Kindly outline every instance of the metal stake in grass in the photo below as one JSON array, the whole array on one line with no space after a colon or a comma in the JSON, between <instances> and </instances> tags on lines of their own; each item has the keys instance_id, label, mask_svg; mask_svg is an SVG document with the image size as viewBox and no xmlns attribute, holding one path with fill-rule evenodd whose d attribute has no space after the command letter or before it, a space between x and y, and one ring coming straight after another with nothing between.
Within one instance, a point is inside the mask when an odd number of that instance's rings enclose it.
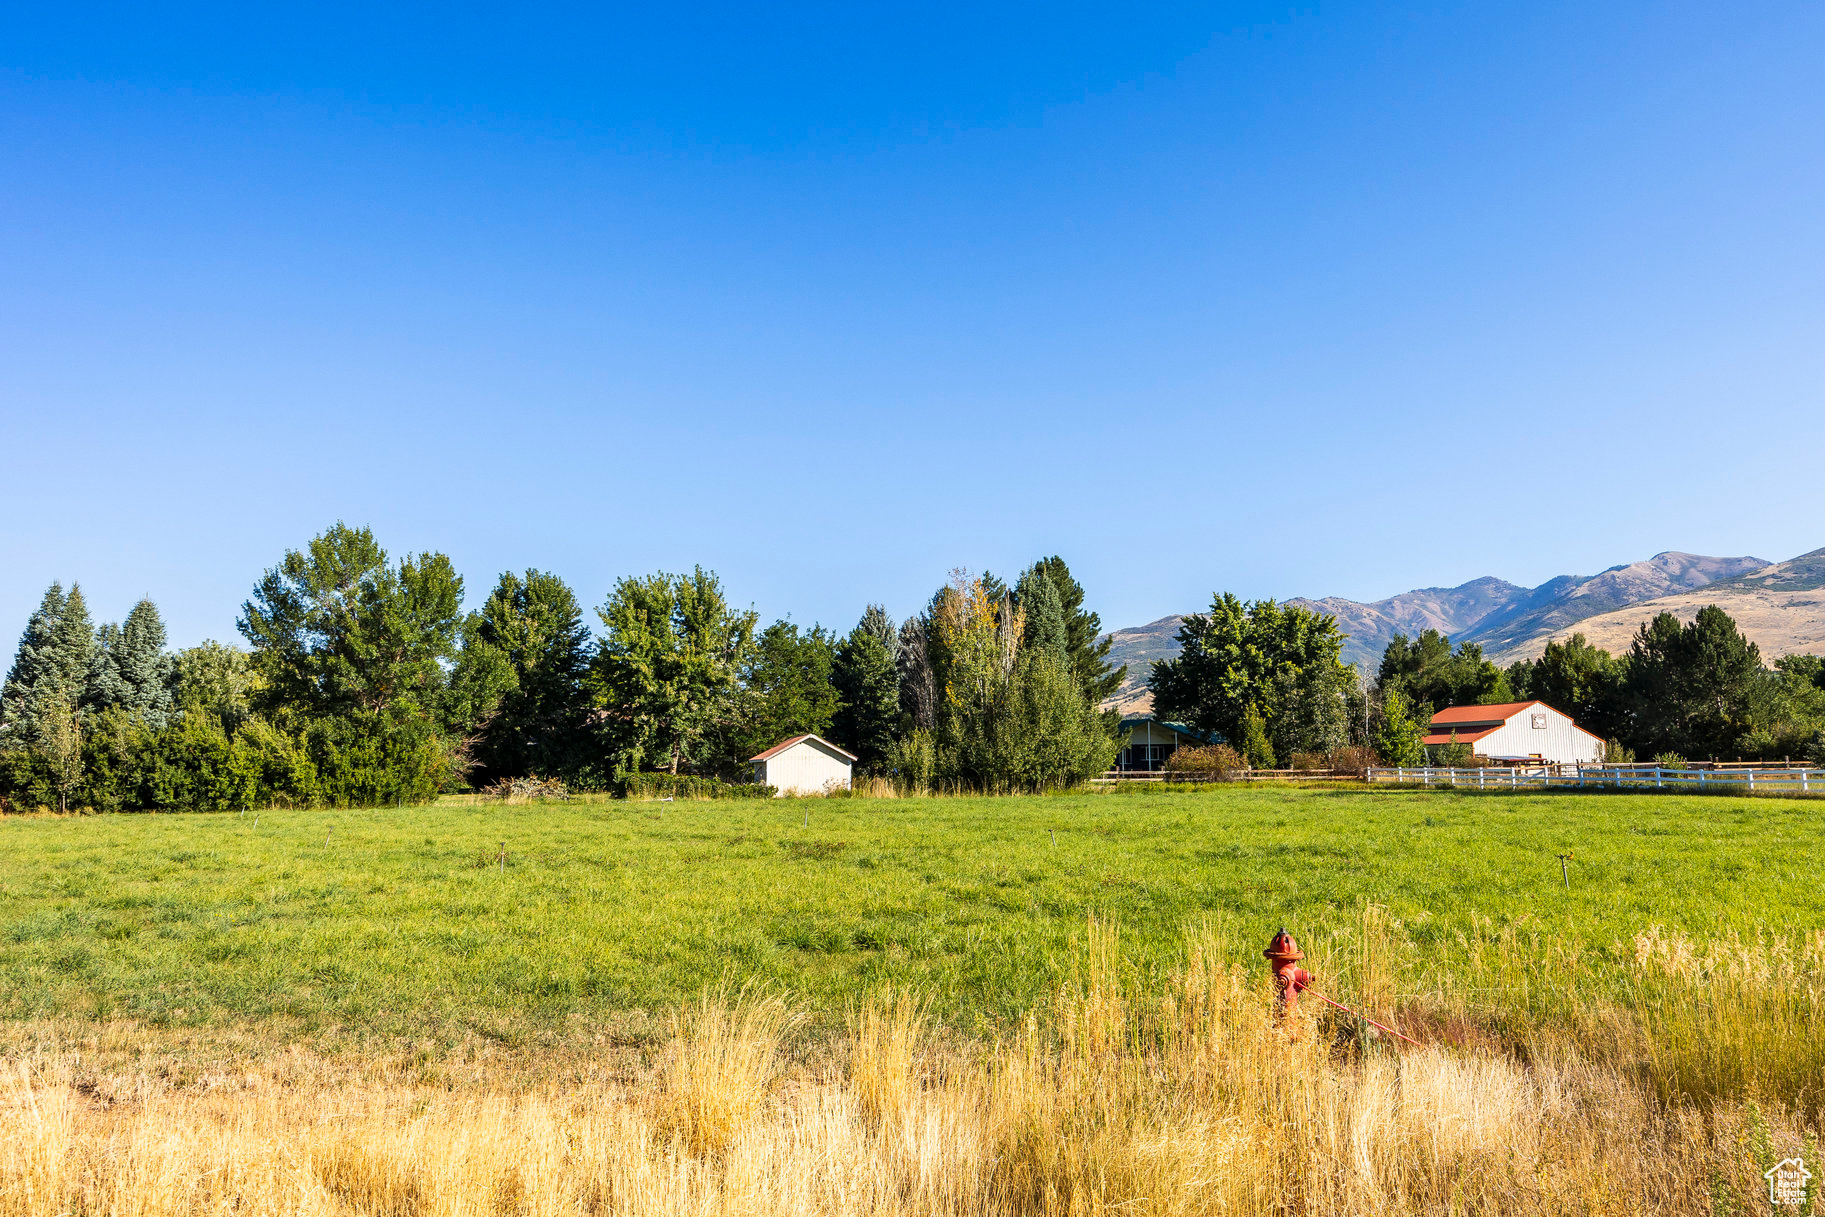
<instances>
[{"instance_id":1,"label":"metal stake in grass","mask_svg":"<svg viewBox=\"0 0 1825 1217\"><path fill-rule=\"evenodd\" d=\"M498 857L500 873L504 877L505 844L503 840L500 844L500 848Z\"/></svg>"},{"instance_id":2,"label":"metal stake in grass","mask_svg":"<svg viewBox=\"0 0 1825 1217\"><path fill-rule=\"evenodd\" d=\"M1561 864L1562 878L1566 890L1568 894L1570 890L1569 885L1569 876L1567 864L1574 856L1571 852L1556 855Z\"/></svg>"},{"instance_id":3,"label":"metal stake in grass","mask_svg":"<svg viewBox=\"0 0 1825 1217\"><path fill-rule=\"evenodd\" d=\"M1055 849L1056 845L1056 834L1055 829L1047 829L1051 838L1051 844Z\"/></svg>"}]
</instances>

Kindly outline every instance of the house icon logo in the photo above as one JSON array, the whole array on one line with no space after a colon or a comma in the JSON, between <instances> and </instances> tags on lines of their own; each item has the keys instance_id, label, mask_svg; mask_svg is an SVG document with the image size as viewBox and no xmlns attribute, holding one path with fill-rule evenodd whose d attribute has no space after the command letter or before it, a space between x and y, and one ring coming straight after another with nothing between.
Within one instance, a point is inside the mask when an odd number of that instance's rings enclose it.
<instances>
[{"instance_id":1,"label":"house icon logo","mask_svg":"<svg viewBox=\"0 0 1825 1217\"><path fill-rule=\"evenodd\" d=\"M1779 1162L1763 1174L1768 1183L1770 1201L1772 1205L1800 1207L1804 1202L1808 1184L1813 1176L1806 1168L1801 1158L1793 1157Z\"/></svg>"}]
</instances>

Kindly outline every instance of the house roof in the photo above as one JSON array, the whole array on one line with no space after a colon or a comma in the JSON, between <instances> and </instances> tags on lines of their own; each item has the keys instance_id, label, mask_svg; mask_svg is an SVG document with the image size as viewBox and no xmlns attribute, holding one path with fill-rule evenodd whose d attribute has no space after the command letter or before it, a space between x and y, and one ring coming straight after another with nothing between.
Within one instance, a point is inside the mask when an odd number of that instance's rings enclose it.
<instances>
[{"instance_id":1,"label":"house roof","mask_svg":"<svg viewBox=\"0 0 1825 1217\"><path fill-rule=\"evenodd\" d=\"M1215 742L1215 737L1184 722L1163 720L1153 713L1139 713L1122 716L1119 725L1120 729L1127 730L1142 722L1152 722L1173 732L1206 742Z\"/></svg>"},{"instance_id":2,"label":"house roof","mask_svg":"<svg viewBox=\"0 0 1825 1217\"><path fill-rule=\"evenodd\" d=\"M858 759L855 755L813 733L805 733L788 739L751 758L751 762L766 761L801 743L811 741L825 750L838 754L853 763Z\"/></svg>"}]
</instances>

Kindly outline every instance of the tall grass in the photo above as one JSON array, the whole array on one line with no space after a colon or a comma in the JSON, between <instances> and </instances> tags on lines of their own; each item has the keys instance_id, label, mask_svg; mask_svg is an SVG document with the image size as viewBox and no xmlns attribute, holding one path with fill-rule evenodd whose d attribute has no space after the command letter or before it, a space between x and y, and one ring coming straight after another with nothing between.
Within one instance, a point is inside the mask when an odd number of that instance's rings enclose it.
<instances>
[{"instance_id":1,"label":"tall grass","mask_svg":"<svg viewBox=\"0 0 1825 1217\"><path fill-rule=\"evenodd\" d=\"M681 1011L644 1065L611 1080L441 1087L284 1054L180 1088L129 1070L103 1078L76 1052L19 1054L0 1082L0 1216L271 1214L986 1214L1682 1214L1749 1211L1763 1169L1816 1139L1818 941L1695 944L1657 933L1639 940L1632 1001L1582 1000L1574 984L1529 969L1542 960L1567 961L1550 943L1493 934L1453 989L1431 975L1391 915L1371 909L1357 928L1314 949L1335 996L1375 1007L1431 1043L1398 1051L1327 1007L1277 1019L1263 970L1234 966L1235 948L1207 925L1193 928L1170 975L1149 974L1126 963L1114 930L1094 923L1052 996L999 1040L970 1040L950 1032L914 994L893 992L856 1005L838 1042L805 1037L785 1002L747 994L707 998ZM1525 980L1532 1003L1491 1016L1490 990L1518 998Z\"/></svg>"}]
</instances>

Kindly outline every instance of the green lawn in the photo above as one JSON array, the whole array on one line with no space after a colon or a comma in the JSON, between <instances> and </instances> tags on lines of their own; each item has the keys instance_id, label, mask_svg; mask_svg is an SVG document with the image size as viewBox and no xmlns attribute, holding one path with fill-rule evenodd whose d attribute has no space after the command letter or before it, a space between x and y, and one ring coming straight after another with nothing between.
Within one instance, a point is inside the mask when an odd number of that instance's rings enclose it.
<instances>
[{"instance_id":1,"label":"green lawn","mask_svg":"<svg viewBox=\"0 0 1825 1217\"><path fill-rule=\"evenodd\" d=\"M1710 797L1233 788L1219 790L1009 798L471 806L221 814L0 818L0 1018L130 1018L156 1025L285 1027L288 1032L537 1040L669 1005L716 984L759 980L830 1016L861 989L890 982L918 985L953 1024L980 1030L1031 1006L1066 974L1090 914L1113 920L1135 968L1161 967L1178 957L1183 927L1209 917L1245 960L1283 923L1311 941L1358 920L1366 901L1388 906L1415 948L1453 954L1474 921L1538 931L1601 953L1655 923L1700 938L1761 928L1783 934L1825 926L1818 802ZM1575 852L1568 896L1554 854Z\"/></svg>"}]
</instances>

